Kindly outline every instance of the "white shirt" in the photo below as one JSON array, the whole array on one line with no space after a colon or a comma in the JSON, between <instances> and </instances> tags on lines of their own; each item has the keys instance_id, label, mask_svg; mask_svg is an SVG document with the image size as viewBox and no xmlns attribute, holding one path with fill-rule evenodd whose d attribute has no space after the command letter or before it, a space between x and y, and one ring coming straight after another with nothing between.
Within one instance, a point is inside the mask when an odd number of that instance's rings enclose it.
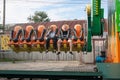
<instances>
[{"instance_id":1,"label":"white shirt","mask_svg":"<svg viewBox=\"0 0 120 80\"><path fill-rule=\"evenodd\" d=\"M50 38L53 38L55 36L55 32L53 30L49 35Z\"/></svg>"}]
</instances>

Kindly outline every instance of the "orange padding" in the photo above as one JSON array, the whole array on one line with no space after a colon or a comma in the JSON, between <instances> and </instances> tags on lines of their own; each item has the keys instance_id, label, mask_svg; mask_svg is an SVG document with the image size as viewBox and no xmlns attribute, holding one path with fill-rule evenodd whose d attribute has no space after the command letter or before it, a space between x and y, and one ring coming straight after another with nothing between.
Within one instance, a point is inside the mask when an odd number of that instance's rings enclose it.
<instances>
[{"instance_id":1,"label":"orange padding","mask_svg":"<svg viewBox=\"0 0 120 80\"><path fill-rule=\"evenodd\" d=\"M64 39L62 42L63 44L67 44L68 42L68 41Z\"/></svg>"},{"instance_id":2,"label":"orange padding","mask_svg":"<svg viewBox=\"0 0 120 80\"><path fill-rule=\"evenodd\" d=\"M42 36L42 33L45 28L45 26L44 25L40 25L39 27L38 25L37 32L38 30L37 36L38 34L38 38Z\"/></svg>"},{"instance_id":3,"label":"orange padding","mask_svg":"<svg viewBox=\"0 0 120 80\"><path fill-rule=\"evenodd\" d=\"M30 31L34 29L33 26L29 25L30 26L26 26L25 33L25 37L26 39L29 35Z\"/></svg>"},{"instance_id":4,"label":"orange padding","mask_svg":"<svg viewBox=\"0 0 120 80\"><path fill-rule=\"evenodd\" d=\"M79 40L75 41L73 39L73 44L78 44L78 43L83 45L84 43L85 45L85 41L84 40L82 41L78 39Z\"/></svg>"},{"instance_id":5,"label":"orange padding","mask_svg":"<svg viewBox=\"0 0 120 80\"><path fill-rule=\"evenodd\" d=\"M25 32L30 32L33 28L34 30L33 26L29 25L30 26L27 26L25 30L27 31Z\"/></svg>"},{"instance_id":6,"label":"orange padding","mask_svg":"<svg viewBox=\"0 0 120 80\"><path fill-rule=\"evenodd\" d=\"M51 38L50 43L51 44L53 44L53 40Z\"/></svg>"},{"instance_id":7,"label":"orange padding","mask_svg":"<svg viewBox=\"0 0 120 80\"><path fill-rule=\"evenodd\" d=\"M17 26L14 28L14 32L18 31L23 28L21 26Z\"/></svg>"},{"instance_id":8,"label":"orange padding","mask_svg":"<svg viewBox=\"0 0 120 80\"><path fill-rule=\"evenodd\" d=\"M74 27L74 28L76 32L76 37L79 37L83 35L81 35L82 27L80 24L76 24Z\"/></svg>"},{"instance_id":9,"label":"orange padding","mask_svg":"<svg viewBox=\"0 0 120 80\"><path fill-rule=\"evenodd\" d=\"M16 35L17 35L18 31L22 29L22 27L20 26L15 26L13 32L14 30L13 37L14 39Z\"/></svg>"},{"instance_id":10,"label":"orange padding","mask_svg":"<svg viewBox=\"0 0 120 80\"><path fill-rule=\"evenodd\" d=\"M13 41L11 41L8 44L10 46L10 45L16 44L16 43L13 42ZM17 44L18 44L18 43Z\"/></svg>"},{"instance_id":11,"label":"orange padding","mask_svg":"<svg viewBox=\"0 0 120 80\"><path fill-rule=\"evenodd\" d=\"M35 43L34 41L33 44L39 44L44 45L45 43L45 41L40 42L38 39Z\"/></svg>"}]
</instances>

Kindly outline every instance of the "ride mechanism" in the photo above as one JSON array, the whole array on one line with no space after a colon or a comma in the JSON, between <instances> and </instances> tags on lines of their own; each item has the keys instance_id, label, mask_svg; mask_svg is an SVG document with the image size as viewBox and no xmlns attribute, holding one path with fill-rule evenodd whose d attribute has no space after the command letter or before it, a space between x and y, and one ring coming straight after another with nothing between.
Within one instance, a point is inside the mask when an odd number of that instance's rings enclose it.
<instances>
[{"instance_id":1,"label":"ride mechanism","mask_svg":"<svg viewBox=\"0 0 120 80\"><path fill-rule=\"evenodd\" d=\"M13 51L18 52L26 51L29 52L34 51L38 51L42 52L45 51L45 45L46 41L44 40L41 41L41 40L45 35L47 31L45 26L44 25L40 25L35 29L33 26L29 25L24 29L23 30L22 26L15 26L13 30L11 31L10 40L8 43L9 46ZM90 6L87 6L86 11L87 11L88 19L88 29L87 38L86 40L83 32L83 29L81 28L82 26L78 24L75 25L73 31L74 29L74 33L77 39L76 41L72 40L73 44L73 51L78 51L78 52L82 50L82 51L91 52L92 50L92 48L91 37L95 35L102 35L103 33L103 22L102 24L101 19L103 19L103 14L104 12L102 8L101 10L101 1L99 0L93 0L93 7L92 5L93 9L92 12L93 14L92 19L93 21L91 21L91 14L91 10ZM69 50L68 43L66 40L63 40L61 51L63 51L67 52ZM51 39L50 43L50 47L49 50L52 51L53 49L53 43ZM57 26L55 24L54 26L55 30L58 30ZM81 37L84 39L82 40L79 38L77 37ZM91 23L92 22L92 26Z\"/></svg>"},{"instance_id":2,"label":"ride mechanism","mask_svg":"<svg viewBox=\"0 0 120 80\"><path fill-rule=\"evenodd\" d=\"M75 42L74 40L72 41L73 45L73 51L81 51L92 52L92 37L95 36L101 36L103 35L104 19L104 9L101 8L101 0L92 0L92 7L91 9L91 5L87 5L86 9L87 15L87 38L85 39L84 31L81 25L80 24L76 24L73 28L75 36L77 39ZM37 51L41 52L45 51L45 46L46 42L45 40L41 40L45 35L47 31L46 27L43 25L39 25L38 27L34 28L34 26L29 25L24 28L21 26L15 26L13 30L11 31L11 35L8 35L11 37L6 37L8 39L3 39L5 38L3 35L1 38L2 40L6 40L3 45L5 44L5 48L7 44L5 43L8 43L9 47L15 52L20 52L25 51L29 52L33 51ZM112 4L116 5L115 8L117 10L109 10L112 11L110 15L113 14L109 21L113 20L111 21L113 22L109 22L109 24L114 22L115 21L114 25L115 23L116 25L112 29L108 29L109 30L108 34L109 33L112 31L112 33L108 35L114 37L111 39L110 40L108 36L108 40L107 40L109 44L113 44L111 45L112 46L108 45L108 49L106 55L106 62L120 62L119 49L119 32L120 30L118 26L119 26L119 14L120 12L118 8L119 6L119 0L114 1L112 0L109 1L109 3L113 1L115 3ZM68 42L65 40L63 40L62 45L61 51L65 51L65 52L69 51ZM53 51L53 42L54 41L50 40L50 46L49 51ZM57 32L58 28L56 25L52 25ZM114 44L112 42L114 38L115 36ZM80 38L81 36L83 39L82 41ZM117 30L111 30L114 29L114 28ZM115 35L111 34L114 33L115 33ZM5 49L9 49L8 47ZM117 50L116 51L116 52L113 51ZM116 17L116 22L115 20ZM112 5L111 7L113 7ZM114 24L110 24L112 25ZM3 43L2 41L1 43ZM4 49L4 47L2 48ZM113 47L114 46L114 49ZM116 28L115 27L116 26Z\"/></svg>"},{"instance_id":3,"label":"ride mechanism","mask_svg":"<svg viewBox=\"0 0 120 80\"><path fill-rule=\"evenodd\" d=\"M79 51L77 52L82 51L91 52L92 50L92 46L91 37L94 36L98 36L103 35L103 25L104 23L100 21L103 19L104 10L102 9L101 8L101 0L91 0L93 1L92 3L93 7L92 5L93 10L92 10L91 9L90 5L89 5L86 7L88 23L88 30L87 37L85 40L85 36L83 32L82 26L78 24L75 25L73 31L77 39L76 41L72 40L73 46L73 51ZM46 27L44 25L40 25L36 28L34 28L34 26L29 25L27 26L23 29L23 27L21 26L15 26L13 30L12 29L10 36L9 34L10 38L10 39L8 43L9 47L15 52L20 52L25 51L29 52L33 51L37 51L41 52L45 51L45 45L46 41L44 40L41 41L41 40L45 35L47 31ZM66 40L63 40L62 45L63 45L61 49L61 51L63 51L67 52L69 50L68 43ZM49 50L52 51L53 49L53 42L54 41L50 40L50 46ZM54 26L55 30L58 30L57 26L55 24ZM80 39L82 36L83 40ZM91 13L93 13L92 15L91 17ZM90 12L92 11L93 11L94 12ZM92 16L92 20L91 18ZM92 25L91 23L92 21Z\"/></svg>"},{"instance_id":4,"label":"ride mechanism","mask_svg":"<svg viewBox=\"0 0 120 80\"><path fill-rule=\"evenodd\" d=\"M92 0L92 9L90 5L87 5L86 9L87 15L87 38L85 39L84 31L83 30L81 25L77 24L76 24L72 30L75 30L73 31L75 35L75 36L77 39L76 41L72 40L73 46L73 51L77 51L79 52L81 51L92 52L92 37L95 36L102 36L104 31L103 29L104 25L104 9L101 8L101 0ZM8 43L9 47L14 51L17 52L28 51L26 52L37 51L41 52L45 51L45 46L46 42L45 40L41 40L45 35L47 31L46 27L44 25L40 25L36 28L30 25L29 25L24 28L21 26L15 26L13 30L11 31L10 40ZM108 48L106 55L106 62L120 62L119 47L119 30L120 32L119 25L119 14L120 12L118 8L120 7L119 4L119 0L114 0L116 1L110 0L108 2L108 3L113 2L114 6L116 10L112 10L108 9L113 12L109 12L110 16L111 16L112 13L112 17L109 21L113 20L107 24L113 23L113 24L110 24L114 26L112 29L109 29L110 27L108 24L108 33L113 32L107 36L112 36L112 39L108 37L108 43L112 46L108 45L107 44ZM67 41L63 39L61 51L65 51L65 52L69 51L69 46ZM50 46L49 50L52 51L53 51L53 42L54 41L50 40ZM54 30L58 31L58 27L56 25L52 25L54 26ZM79 39L82 38L83 38L83 40ZM115 35L112 34L114 33ZM116 43L111 43L114 42ZM115 19L116 17L116 21ZM115 25L113 25L114 23ZM115 41L114 39L115 37Z\"/></svg>"},{"instance_id":5,"label":"ride mechanism","mask_svg":"<svg viewBox=\"0 0 120 80\"><path fill-rule=\"evenodd\" d=\"M39 51L41 52L45 51L45 44L46 42L44 38L46 33L46 29L44 25L40 25L36 28L38 29L34 29L34 27L30 25L26 26L26 28L24 29L20 26L15 26L14 30L11 31L10 40L8 44L13 51L18 52L25 51L29 52L34 51ZM85 45L84 44L84 40L80 40L81 36L83 38L84 36L81 25L77 24L76 24L74 28L74 30L77 39L75 42L73 39L73 47L75 46L77 47L72 49L75 50L79 52L81 50L81 46ZM66 46L68 46L68 43L66 39L64 41L63 39L62 45L63 43L63 48L61 48L61 50L66 52L70 49ZM51 38L50 42L50 46L49 51L52 51L53 49L53 42ZM56 25L51 25L54 29L57 33L58 31L58 29ZM80 36L80 38L77 38L78 37Z\"/></svg>"}]
</instances>

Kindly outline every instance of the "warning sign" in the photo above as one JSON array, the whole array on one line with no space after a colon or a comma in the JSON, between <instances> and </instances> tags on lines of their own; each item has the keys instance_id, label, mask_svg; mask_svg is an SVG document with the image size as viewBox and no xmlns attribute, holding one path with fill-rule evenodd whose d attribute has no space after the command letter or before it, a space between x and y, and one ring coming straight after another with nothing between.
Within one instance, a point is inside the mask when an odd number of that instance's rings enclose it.
<instances>
[{"instance_id":1,"label":"warning sign","mask_svg":"<svg viewBox=\"0 0 120 80\"><path fill-rule=\"evenodd\" d=\"M0 48L2 48L0 50L10 50L10 46L9 48L8 43L10 39L9 35L0 35L0 46L1 44Z\"/></svg>"}]
</instances>

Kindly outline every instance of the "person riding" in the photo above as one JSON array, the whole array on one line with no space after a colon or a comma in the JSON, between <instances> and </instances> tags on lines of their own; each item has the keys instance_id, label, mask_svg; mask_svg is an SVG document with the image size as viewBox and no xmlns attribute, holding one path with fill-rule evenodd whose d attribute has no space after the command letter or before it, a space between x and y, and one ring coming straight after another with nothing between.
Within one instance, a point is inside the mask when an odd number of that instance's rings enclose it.
<instances>
[{"instance_id":1,"label":"person riding","mask_svg":"<svg viewBox=\"0 0 120 80\"><path fill-rule=\"evenodd\" d=\"M74 54L72 52L72 42L71 35L71 31L69 27L69 25L65 24L61 27L63 28L61 29L59 37L60 37L58 40L57 44L58 50L58 54L57 52L58 56L60 53L60 49L61 43L64 41L62 40L67 40L68 44L69 42L70 50L70 54Z\"/></svg>"},{"instance_id":2,"label":"person riding","mask_svg":"<svg viewBox=\"0 0 120 80\"><path fill-rule=\"evenodd\" d=\"M57 36L58 30L56 25L51 25L50 28L47 33L45 39L46 37L46 52L48 52L48 49L50 45L50 40L54 40L53 41L54 52L56 52L57 46Z\"/></svg>"}]
</instances>

